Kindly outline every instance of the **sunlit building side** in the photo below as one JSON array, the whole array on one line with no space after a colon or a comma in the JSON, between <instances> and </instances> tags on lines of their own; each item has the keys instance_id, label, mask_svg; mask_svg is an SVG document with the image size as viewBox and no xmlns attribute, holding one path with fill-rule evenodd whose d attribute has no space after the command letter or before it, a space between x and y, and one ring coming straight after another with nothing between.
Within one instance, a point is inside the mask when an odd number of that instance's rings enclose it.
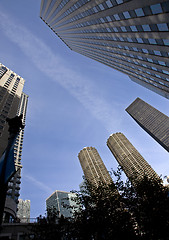
<instances>
[{"instance_id":1,"label":"sunlit building side","mask_svg":"<svg viewBox=\"0 0 169 240\"><path fill-rule=\"evenodd\" d=\"M113 183L112 179L97 150L93 147L85 147L79 152L78 157L86 180L97 187L101 184L99 183L102 182L108 185Z\"/></svg>"},{"instance_id":2,"label":"sunlit building side","mask_svg":"<svg viewBox=\"0 0 169 240\"><path fill-rule=\"evenodd\" d=\"M18 115L23 114L23 124L25 125L28 96L23 92L23 88L25 80L17 74L2 64L0 64L0 156L2 155L7 146L8 142L9 133L8 132L8 125L5 118L12 118ZM16 213L19 194L21 179L21 170L22 166L21 163L21 159L23 144L24 129L22 129L17 137L14 148L15 167L17 171L15 175L13 176L8 184L8 188L5 206L4 213L4 221L8 221L16 217Z\"/></svg>"},{"instance_id":3,"label":"sunlit building side","mask_svg":"<svg viewBox=\"0 0 169 240\"><path fill-rule=\"evenodd\" d=\"M169 99L169 19L169 1L161 0L152 0L150 1L144 0L77 0L73 1L69 0L41 0L40 17L52 30L70 49L124 73L128 75L131 80Z\"/></svg>"},{"instance_id":4,"label":"sunlit building side","mask_svg":"<svg viewBox=\"0 0 169 240\"><path fill-rule=\"evenodd\" d=\"M107 145L117 161L122 168L127 177L134 183L136 183L141 180L146 176L149 178L160 179L156 172L153 169L137 150L125 136L124 134L120 133L114 133L116 134L111 134L107 141Z\"/></svg>"}]
</instances>

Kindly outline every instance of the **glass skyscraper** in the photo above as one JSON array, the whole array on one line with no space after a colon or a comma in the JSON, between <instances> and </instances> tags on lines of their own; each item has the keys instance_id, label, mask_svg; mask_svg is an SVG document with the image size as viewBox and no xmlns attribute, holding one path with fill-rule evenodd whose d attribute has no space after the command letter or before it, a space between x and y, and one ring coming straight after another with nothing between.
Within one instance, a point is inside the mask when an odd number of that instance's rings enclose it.
<instances>
[{"instance_id":1,"label":"glass skyscraper","mask_svg":"<svg viewBox=\"0 0 169 240\"><path fill-rule=\"evenodd\" d=\"M46 203L47 211L50 210L51 210L55 211L58 215L58 217L60 217L62 216L66 218L72 217L74 211L72 207L78 208L77 203L72 199L76 197L76 194L74 193L62 191L56 190L53 194L46 199Z\"/></svg>"},{"instance_id":2,"label":"glass skyscraper","mask_svg":"<svg viewBox=\"0 0 169 240\"><path fill-rule=\"evenodd\" d=\"M130 106L126 108L126 110L129 114L145 131L152 137L162 146L169 152L169 117L164 114L153 107L139 98L137 98Z\"/></svg>"},{"instance_id":3,"label":"glass skyscraper","mask_svg":"<svg viewBox=\"0 0 169 240\"><path fill-rule=\"evenodd\" d=\"M0 157L1 157L8 144L8 136L9 138L8 129L8 123L6 122L6 118L12 118L23 113L23 117L22 121L24 125L25 125L28 96L23 92L23 88L25 80L17 74L12 71L2 64L0 64ZM6 221L8 221L10 217L16 218L16 213L19 195L20 186L21 180L21 169L22 167L21 162L21 158L23 145L24 129L22 129L18 135L14 147L14 155L16 172L14 176L10 180L8 184L8 188L5 206L5 209L4 209Z\"/></svg>"},{"instance_id":4,"label":"glass skyscraper","mask_svg":"<svg viewBox=\"0 0 169 240\"><path fill-rule=\"evenodd\" d=\"M128 75L131 80L169 99L169 1L159 0L73 0L41 0L40 17L70 49L122 72Z\"/></svg>"},{"instance_id":5,"label":"glass skyscraper","mask_svg":"<svg viewBox=\"0 0 169 240\"><path fill-rule=\"evenodd\" d=\"M85 177L89 182L97 187L99 186L100 182L105 182L103 183L109 184L113 183L112 179L100 156L97 150L93 147L86 147L82 149L78 155L79 160Z\"/></svg>"}]
</instances>

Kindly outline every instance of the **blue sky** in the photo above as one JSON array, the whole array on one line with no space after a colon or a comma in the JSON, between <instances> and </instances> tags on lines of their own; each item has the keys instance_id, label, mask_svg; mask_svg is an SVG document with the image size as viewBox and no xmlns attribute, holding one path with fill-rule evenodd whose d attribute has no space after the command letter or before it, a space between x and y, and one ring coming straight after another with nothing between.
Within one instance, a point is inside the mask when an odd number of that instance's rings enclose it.
<instances>
[{"instance_id":1,"label":"blue sky","mask_svg":"<svg viewBox=\"0 0 169 240\"><path fill-rule=\"evenodd\" d=\"M31 0L27 1L19 0L15 1L7 0L0 0L0 28L1 32L0 45L0 62L21 76L26 80L24 90L29 96L22 160L23 167L22 172L21 199L31 199L31 217L33 218L45 213L46 206L44 201L56 190L61 190L65 191L78 190L81 182L83 173L77 156L81 149L87 146L91 146L96 147L108 170L112 168L116 169L118 164L106 145L106 142L111 133L121 132L125 135L154 169L160 175L169 175L169 164L168 153L162 147L137 125L135 121L125 112L125 108L129 106L138 96L165 114L169 116L168 100L131 81L128 76L97 62L72 51L61 41L39 17L40 9L40 0Z\"/></svg>"}]
</instances>

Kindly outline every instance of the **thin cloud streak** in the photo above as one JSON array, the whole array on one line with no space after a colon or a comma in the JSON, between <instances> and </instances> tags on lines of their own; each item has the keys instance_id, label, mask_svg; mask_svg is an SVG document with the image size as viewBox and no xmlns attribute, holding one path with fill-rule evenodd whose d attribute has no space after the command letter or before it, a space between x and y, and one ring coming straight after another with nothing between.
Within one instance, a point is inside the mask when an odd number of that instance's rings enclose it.
<instances>
[{"instance_id":1,"label":"thin cloud streak","mask_svg":"<svg viewBox=\"0 0 169 240\"><path fill-rule=\"evenodd\" d=\"M30 181L29 182L30 184L30 182L34 185L38 187L38 188L51 195L52 192L53 194L53 190L43 183L39 181L33 177L27 174L24 174L23 178L26 180Z\"/></svg>"},{"instance_id":2,"label":"thin cloud streak","mask_svg":"<svg viewBox=\"0 0 169 240\"><path fill-rule=\"evenodd\" d=\"M38 69L46 75L53 81L57 82L64 88L82 104L95 118L102 122L106 129L110 132L112 131L114 125L119 126L119 119L117 116L118 121L113 119L113 116L118 114L118 111L112 108L112 106L99 96L93 93L95 87L92 82L84 78L76 72L71 69L63 60L61 57L54 55L50 48L39 38L31 33L31 32L20 24L16 22L7 15L4 12L0 11L0 17L1 19L0 24L1 28L6 36L13 42L19 46L26 56L28 56Z\"/></svg>"}]
</instances>

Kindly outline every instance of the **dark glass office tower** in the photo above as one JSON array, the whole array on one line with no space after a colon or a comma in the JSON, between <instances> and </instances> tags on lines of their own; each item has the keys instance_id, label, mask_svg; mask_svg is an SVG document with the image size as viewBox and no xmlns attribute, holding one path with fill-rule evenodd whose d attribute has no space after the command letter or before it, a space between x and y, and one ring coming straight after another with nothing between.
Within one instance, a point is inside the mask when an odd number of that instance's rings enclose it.
<instances>
[{"instance_id":1,"label":"dark glass office tower","mask_svg":"<svg viewBox=\"0 0 169 240\"><path fill-rule=\"evenodd\" d=\"M42 0L41 3L40 17L60 38L69 48L77 52L104 64L120 71L126 74L135 82L169 99L169 24L169 1L159 0L73 0Z\"/></svg>"},{"instance_id":2,"label":"dark glass office tower","mask_svg":"<svg viewBox=\"0 0 169 240\"><path fill-rule=\"evenodd\" d=\"M119 164L122 168L128 178L131 180L134 178L133 183L134 183L140 180L145 176L157 179L160 179L156 172L153 169L148 163L136 149L124 135L125 134L120 133L111 134L107 141L107 145Z\"/></svg>"},{"instance_id":3,"label":"dark glass office tower","mask_svg":"<svg viewBox=\"0 0 169 240\"><path fill-rule=\"evenodd\" d=\"M162 146L168 151L169 151L169 117L159 111L150 105L139 98L137 98L126 110L129 114L145 131L152 137Z\"/></svg>"},{"instance_id":4,"label":"dark glass office tower","mask_svg":"<svg viewBox=\"0 0 169 240\"><path fill-rule=\"evenodd\" d=\"M109 184L113 183L112 179L100 156L97 150L93 147L86 147L82 149L78 155L79 160L86 179L92 184L98 187L100 183L101 182L105 182L103 183Z\"/></svg>"}]
</instances>

